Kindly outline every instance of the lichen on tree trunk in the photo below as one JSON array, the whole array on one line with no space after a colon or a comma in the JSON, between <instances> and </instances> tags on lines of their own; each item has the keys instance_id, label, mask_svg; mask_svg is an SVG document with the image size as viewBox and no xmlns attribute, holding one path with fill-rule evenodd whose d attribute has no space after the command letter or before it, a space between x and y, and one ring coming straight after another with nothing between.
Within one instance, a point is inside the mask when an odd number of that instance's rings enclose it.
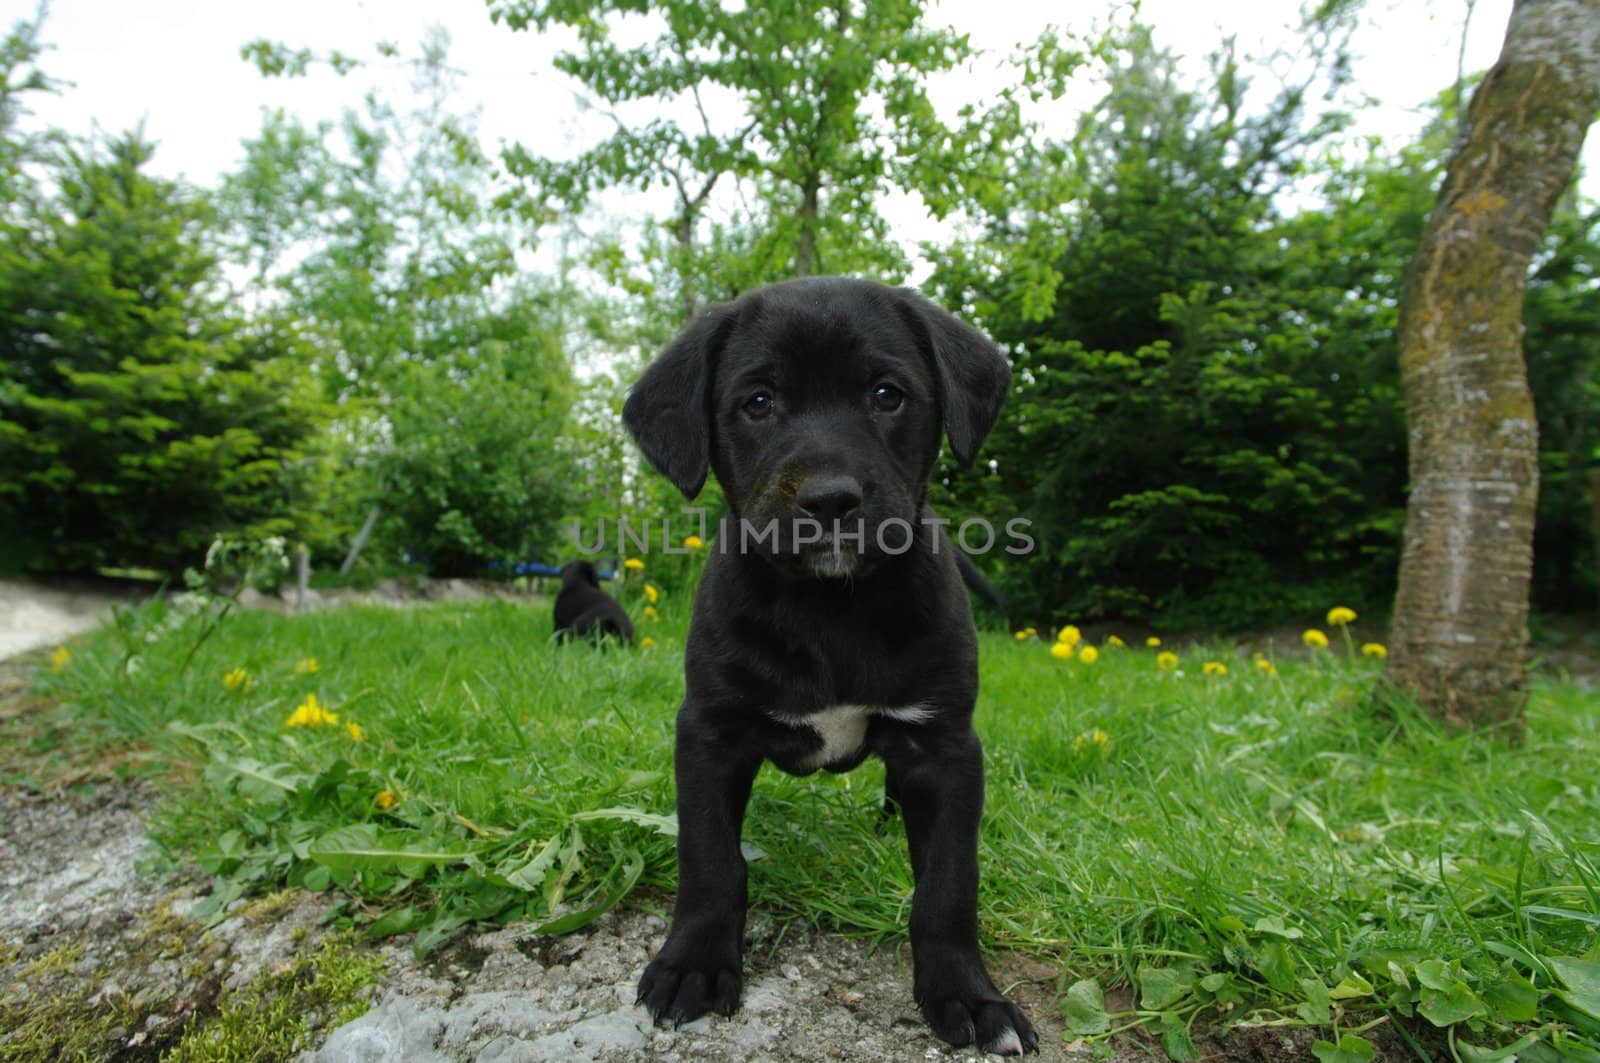
<instances>
[{"instance_id":1,"label":"lichen on tree trunk","mask_svg":"<svg viewBox=\"0 0 1600 1063\"><path fill-rule=\"evenodd\" d=\"M1527 616L1538 465L1536 421L1522 353L1522 311L1529 264L1560 194L1570 182L1587 128L1600 104L1600 0L1518 0L1500 59L1472 98L1464 138L1452 160L1408 275L1400 307L1399 347L1409 429L1411 487L1391 642L1389 678L1439 715L1466 724L1519 723L1526 697Z\"/></svg>"}]
</instances>

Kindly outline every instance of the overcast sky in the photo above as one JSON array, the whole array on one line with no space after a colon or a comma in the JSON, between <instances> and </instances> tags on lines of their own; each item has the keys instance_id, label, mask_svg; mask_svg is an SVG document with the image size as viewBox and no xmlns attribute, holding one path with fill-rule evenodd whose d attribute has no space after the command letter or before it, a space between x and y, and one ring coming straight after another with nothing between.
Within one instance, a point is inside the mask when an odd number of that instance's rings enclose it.
<instances>
[{"instance_id":1,"label":"overcast sky","mask_svg":"<svg viewBox=\"0 0 1600 1063\"><path fill-rule=\"evenodd\" d=\"M264 79L238 55L242 44L258 37L370 59L377 41L393 41L411 53L429 25L442 25L451 36L451 64L463 70L463 105L481 108L480 131L491 150L501 141L520 141L535 151L565 155L606 134L605 121L580 110L565 80L549 62L561 41L491 24L483 0L58 0L51 0L45 26L45 71L71 84L57 97L35 101L33 125L53 125L76 134L123 131L139 124L158 145L152 169L208 185L238 162L241 140L258 132L262 108L280 107L311 120L335 117L371 87L403 83L404 71L395 63L341 79L324 72L302 79ZM1363 113L1360 129L1399 143L1420 127L1419 106L1454 78L1468 6L1465 0L1369 0L1356 41L1356 82L1383 105ZM994 64L1053 18L1083 31L1112 8L1105 0L1069 5L1010 0L938 0L930 4L930 21L955 26L995 58L941 87L941 93L984 98L1006 77ZM1225 34L1235 34L1244 51L1262 53L1291 41L1299 5L1289 0L1263 0L1217 5L1184 0L1144 0L1142 16L1156 28L1158 40L1179 53L1201 58ZM1476 0L1466 40L1465 65L1469 71L1489 66L1499 52L1512 0ZM0 0L4 25L33 14L33 0ZM915 205L891 206L899 230L916 230ZM1600 157L1593 137L1586 158Z\"/></svg>"}]
</instances>

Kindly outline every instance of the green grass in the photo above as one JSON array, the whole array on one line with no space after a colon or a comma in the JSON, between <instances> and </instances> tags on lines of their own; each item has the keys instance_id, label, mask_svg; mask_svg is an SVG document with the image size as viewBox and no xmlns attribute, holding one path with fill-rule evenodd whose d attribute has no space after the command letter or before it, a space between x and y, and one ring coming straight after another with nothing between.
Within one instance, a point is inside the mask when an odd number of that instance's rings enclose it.
<instances>
[{"instance_id":1,"label":"green grass","mask_svg":"<svg viewBox=\"0 0 1600 1063\"><path fill-rule=\"evenodd\" d=\"M1600 738L1593 690L1541 682L1530 707L1524 741L1448 731L1380 692L1378 666L1340 646L1313 653L1286 647L1271 674L1228 646L1184 650L1181 669L1161 671L1150 648L1103 649L1095 664L1053 658L1043 643L985 634L977 718L988 766L981 917L988 945L1059 959L1069 1033L1093 1034L1143 1024L1179 1059L1191 1051L1189 1034L1246 1019L1317 1027L1324 1059L1365 1059L1368 1036L1447 1057L1525 1039L1520 1058L1600 1058ZM667 596L651 649L606 652L549 643L549 612L502 602L408 610L350 608L291 619L261 612L231 616L203 640L198 623L148 610L75 645L63 670L44 669L37 687L61 701L58 733L85 743L143 741L167 767L170 796L155 828L160 843L218 876L214 904L288 884L332 891L347 924L374 934L416 931L423 950L466 921L529 919L554 932L579 926L618 901L658 907L672 887L671 722L681 694L682 595ZM764 768L747 818L752 901L785 917L872 936L903 934L913 887L900 830L877 831L883 771L873 762L849 775L792 779ZM331 727L284 726L311 693L339 718ZM1101 992L1123 986L1127 1008L1106 1016ZM223 675L240 667L252 677L247 689L225 690ZM1226 663L1227 675L1202 675L1203 660Z\"/></svg>"}]
</instances>

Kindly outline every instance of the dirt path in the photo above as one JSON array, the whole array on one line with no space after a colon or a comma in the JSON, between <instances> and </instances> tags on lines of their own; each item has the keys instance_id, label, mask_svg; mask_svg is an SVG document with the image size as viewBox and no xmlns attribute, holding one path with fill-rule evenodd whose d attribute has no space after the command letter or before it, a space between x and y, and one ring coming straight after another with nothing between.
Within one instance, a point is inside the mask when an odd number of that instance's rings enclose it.
<instances>
[{"instance_id":1,"label":"dirt path","mask_svg":"<svg viewBox=\"0 0 1600 1063\"><path fill-rule=\"evenodd\" d=\"M52 646L109 618L115 606L134 606L155 591L153 585L105 580L56 581L48 583L25 579L0 579L0 661L37 648ZM530 593L490 581L418 578L405 581L385 579L370 589L309 590L301 602L291 587L276 595L266 595L247 589L239 597L240 606L286 612L298 608L313 610L348 604L376 604L403 607L447 601L471 601L494 597L513 597L527 602Z\"/></svg>"},{"instance_id":2,"label":"dirt path","mask_svg":"<svg viewBox=\"0 0 1600 1063\"><path fill-rule=\"evenodd\" d=\"M137 595L127 591L118 592L106 583L59 583L51 585L9 579L0 581L0 660L37 648L58 643L75 634L88 630L111 615L112 606L137 600Z\"/></svg>"}]
</instances>

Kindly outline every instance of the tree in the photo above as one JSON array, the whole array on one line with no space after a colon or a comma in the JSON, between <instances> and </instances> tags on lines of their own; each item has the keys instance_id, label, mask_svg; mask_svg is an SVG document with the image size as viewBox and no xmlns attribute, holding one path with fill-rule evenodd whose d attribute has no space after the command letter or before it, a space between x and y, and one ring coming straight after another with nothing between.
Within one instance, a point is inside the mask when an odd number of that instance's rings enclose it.
<instances>
[{"instance_id":1,"label":"tree","mask_svg":"<svg viewBox=\"0 0 1600 1063\"><path fill-rule=\"evenodd\" d=\"M39 197L0 242L0 505L8 532L3 538L28 567L81 573L103 566L146 566L170 573L196 561L219 531L294 535L297 529L285 494L306 442L327 419L300 349L283 333L251 327L219 297L220 271L204 240L212 213L201 195L145 173L152 146L132 134L86 152L71 150L49 174L55 194Z\"/></svg>"},{"instance_id":2,"label":"tree","mask_svg":"<svg viewBox=\"0 0 1600 1063\"><path fill-rule=\"evenodd\" d=\"M19 172L23 164L37 158L43 136L22 134L19 129L20 120L28 114L27 97L32 95L57 91L58 83L46 74L39 64L39 59L46 47L39 41L46 9L42 2L32 21L17 21L0 41L0 212L13 203L18 191Z\"/></svg>"},{"instance_id":3,"label":"tree","mask_svg":"<svg viewBox=\"0 0 1600 1063\"><path fill-rule=\"evenodd\" d=\"M1391 639L1388 676L1430 709L1453 722L1480 724L1519 721L1526 696L1525 665L1532 535L1538 485L1537 424L1523 358L1522 319L1529 264L1561 194L1571 180L1585 133L1600 104L1600 0L1517 0L1499 59L1476 91L1467 114L1464 139L1454 155L1403 290L1398 336L1410 440L1410 494Z\"/></svg>"},{"instance_id":4,"label":"tree","mask_svg":"<svg viewBox=\"0 0 1600 1063\"><path fill-rule=\"evenodd\" d=\"M965 473L941 467L938 497L1001 522L1022 512L1034 520L1039 549L1022 560L995 559L1015 607L1028 617L1129 616L1181 626L1249 625L1310 608L1355 581L1366 591L1393 568L1383 549L1394 538L1399 432L1393 362L1367 341L1382 334L1369 313L1376 298L1348 298L1400 261L1387 247L1396 226L1352 193L1338 211L1290 223L1278 217L1273 198L1338 118L1308 113L1307 84L1284 85L1265 106L1247 107L1250 80L1230 47L1216 54L1209 81L1195 88L1179 83L1174 58L1154 48L1148 30L1133 25L1108 48L1107 91L1068 146L1025 140L1010 192L984 203L988 231L974 244L942 256L934 278L949 305L969 307L1014 357L1013 395L984 450L992 465ZM1338 263L1344 240L1358 245Z\"/></svg>"},{"instance_id":5,"label":"tree","mask_svg":"<svg viewBox=\"0 0 1600 1063\"><path fill-rule=\"evenodd\" d=\"M952 129L939 119L924 89L927 76L955 68L972 56L965 37L924 27L920 0L802 0L793 3L727 5L696 0L617 0L596 4L573 0L489 0L491 16L517 29L563 24L578 29L583 50L561 56L556 64L608 107L619 127L614 136L572 162L556 164L515 149L509 162L541 184L539 192L571 206L597 187L669 185L678 203L671 222L680 306L687 316L699 302L693 260L701 251L709 197L725 173L750 184L757 202L742 226L759 237L747 250L754 282L824 271L903 275L909 265L891 240L877 205L891 187L922 192L935 204L947 204L960 159L976 131ZM661 34L637 47L621 47L611 38L616 18L657 15ZM634 127L615 115L618 106L642 99L694 115L683 124L664 116ZM722 127L708 117L704 96L737 101L740 117Z\"/></svg>"},{"instance_id":6,"label":"tree","mask_svg":"<svg viewBox=\"0 0 1600 1063\"><path fill-rule=\"evenodd\" d=\"M473 339L471 358L410 366L410 380L394 388L387 415L395 440L373 457L386 504L407 549L424 559L435 576L480 576L488 573L488 563L546 558L560 531L558 524L570 493L570 465L556 442L568 417L571 386L557 335L538 332L550 318L530 301L530 321L497 318L503 338L486 334Z\"/></svg>"},{"instance_id":7,"label":"tree","mask_svg":"<svg viewBox=\"0 0 1600 1063\"><path fill-rule=\"evenodd\" d=\"M284 322L313 347L326 396L340 407L340 430L354 442L327 449L346 458L342 523L350 533L375 503L388 515L383 537L390 547L426 557L435 575L480 575L494 562L547 556L568 496L568 478L558 475L560 441L574 393L559 327L563 313L544 281L521 275L516 258L527 233L495 206L494 172L470 118L451 110L455 76L447 61L448 39L434 32L413 62L415 105L407 111L371 96L361 112L346 112L339 126L309 129L280 114L266 115L261 135L247 143L244 165L225 180L219 199L238 253L273 294L261 300L263 317ZM293 74L323 60L342 72L356 61L336 53L328 59L257 41L244 50L266 75Z\"/></svg>"}]
</instances>

